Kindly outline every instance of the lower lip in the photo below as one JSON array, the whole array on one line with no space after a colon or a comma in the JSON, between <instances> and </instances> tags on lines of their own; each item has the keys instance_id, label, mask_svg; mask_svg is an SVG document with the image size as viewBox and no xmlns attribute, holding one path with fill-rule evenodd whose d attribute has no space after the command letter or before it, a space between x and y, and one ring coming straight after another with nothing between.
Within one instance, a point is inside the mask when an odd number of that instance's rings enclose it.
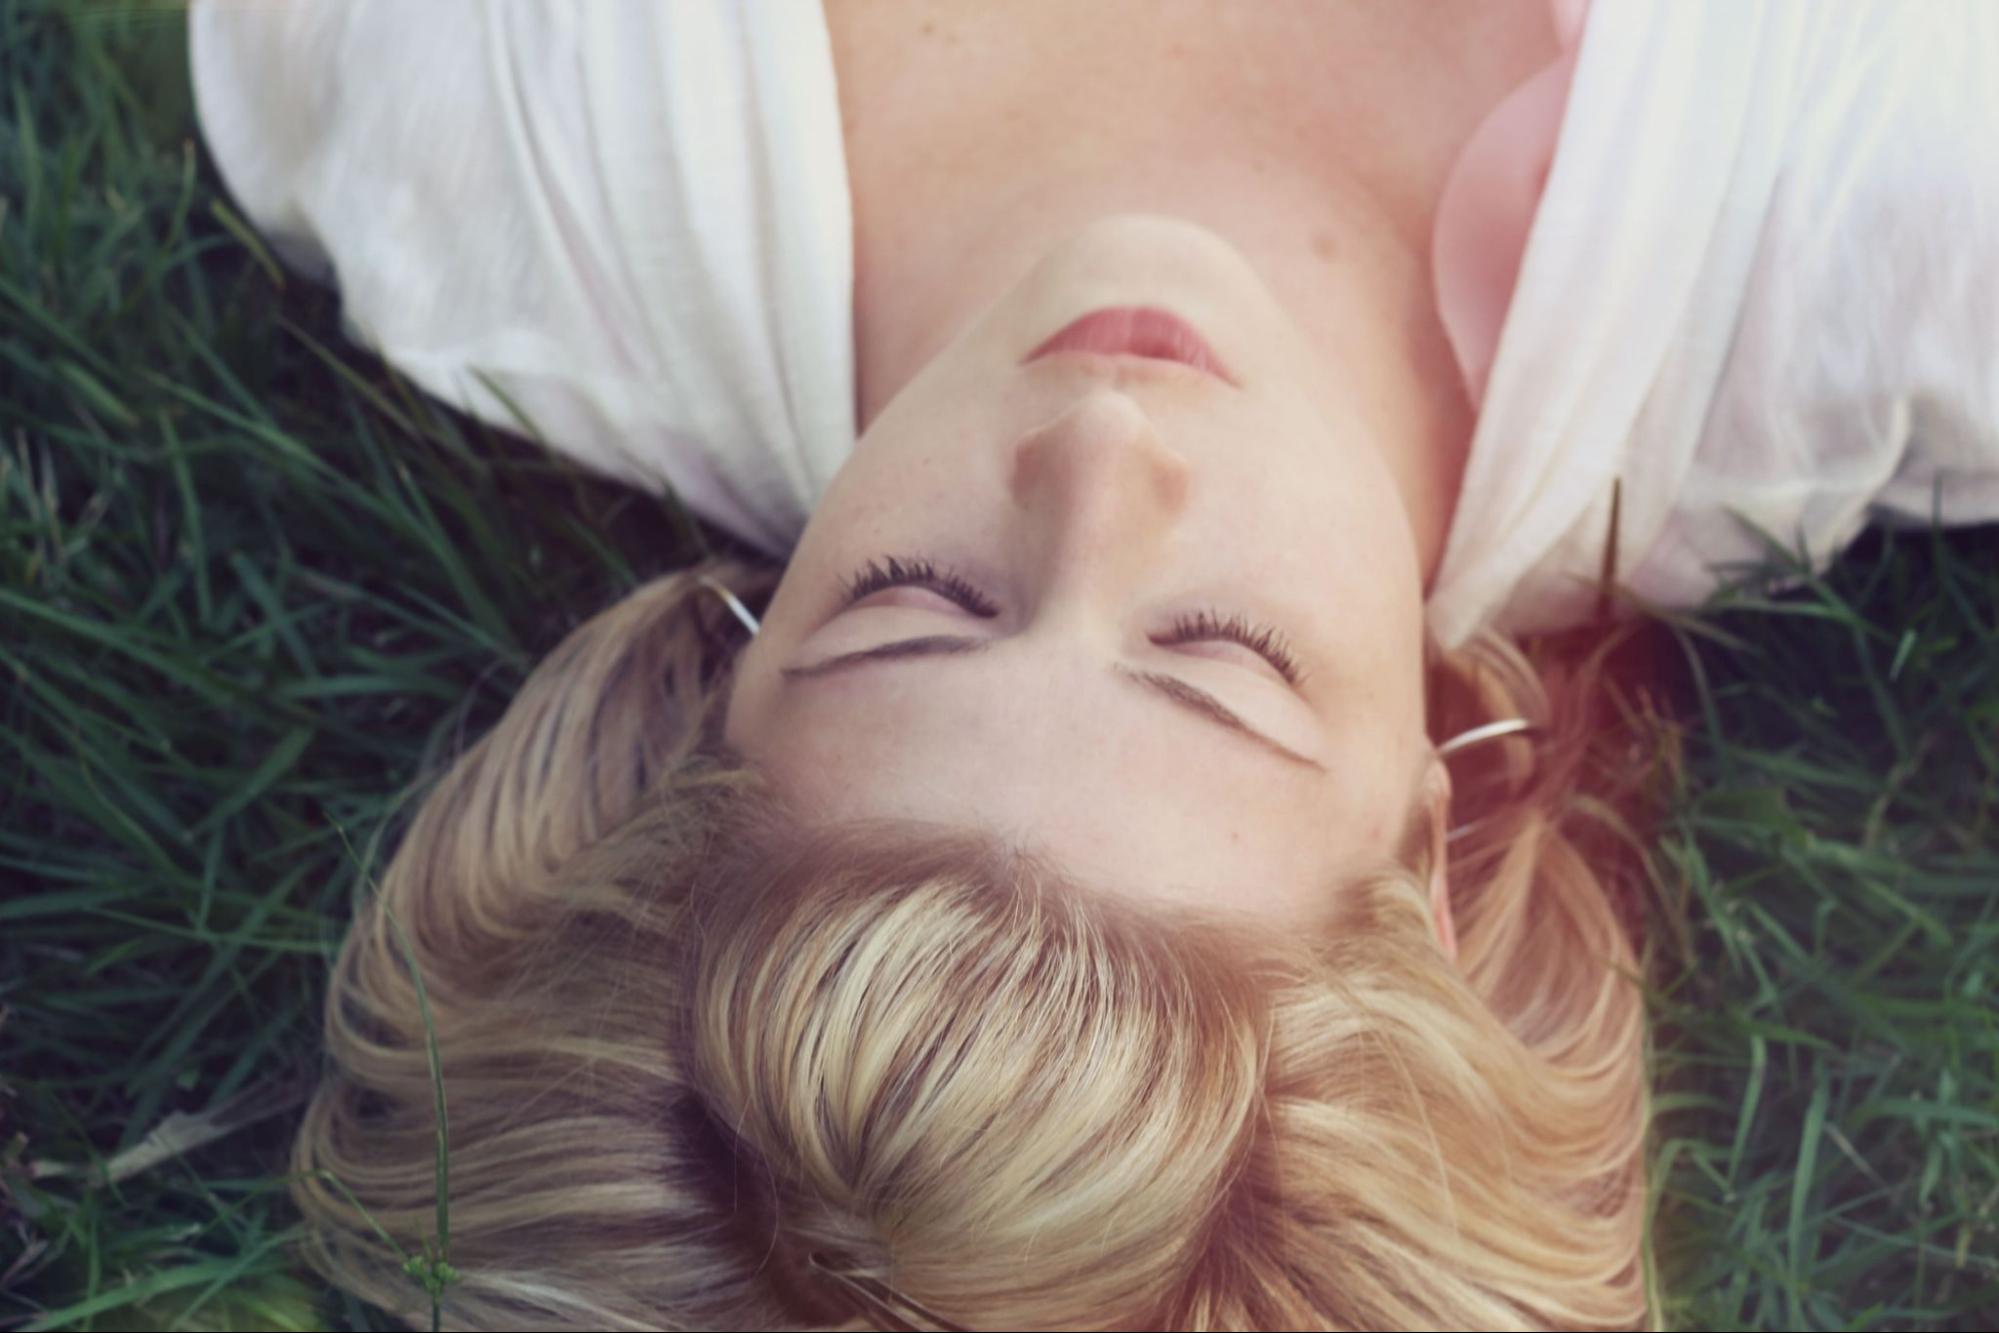
<instances>
[{"instance_id":1,"label":"lower lip","mask_svg":"<svg viewBox=\"0 0 1999 1333\"><path fill-rule=\"evenodd\" d=\"M1124 307L1098 310L1071 323L1028 355L1027 361L1062 352L1080 352L1113 355L1123 354L1182 363L1234 385L1234 379L1193 327L1168 312L1151 307Z\"/></svg>"}]
</instances>

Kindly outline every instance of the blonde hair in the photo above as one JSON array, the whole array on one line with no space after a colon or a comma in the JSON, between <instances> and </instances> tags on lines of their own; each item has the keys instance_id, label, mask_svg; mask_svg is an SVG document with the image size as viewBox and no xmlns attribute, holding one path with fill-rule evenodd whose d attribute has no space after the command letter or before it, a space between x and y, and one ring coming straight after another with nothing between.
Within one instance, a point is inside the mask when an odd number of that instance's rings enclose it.
<instances>
[{"instance_id":1,"label":"blonde hair","mask_svg":"<svg viewBox=\"0 0 1999 1333\"><path fill-rule=\"evenodd\" d=\"M1524 713L1557 733L1542 744L1498 742L1459 804L1488 806L1449 853L1460 953L1451 965L1432 937L1419 859L1340 889L1335 927L1310 940L1279 940L1218 921L1138 913L978 834L880 825L803 826L718 744L734 631L697 571L756 598L771 575L720 563L654 582L580 628L537 670L500 724L446 772L413 821L374 898L363 902L332 977L326 1031L331 1064L296 1141L296 1190L313 1263L335 1284L415 1322L429 1303L329 1174L405 1242L430 1230L436 1129L424 1029L395 914L426 984L449 1102L451 1236L446 1322L469 1328L1609 1328L1643 1323L1644 1029L1630 946L1600 883L1564 828L1580 737L1521 653L1496 639L1431 663L1433 726ZM1588 671L1555 686L1587 690Z\"/></svg>"}]
</instances>

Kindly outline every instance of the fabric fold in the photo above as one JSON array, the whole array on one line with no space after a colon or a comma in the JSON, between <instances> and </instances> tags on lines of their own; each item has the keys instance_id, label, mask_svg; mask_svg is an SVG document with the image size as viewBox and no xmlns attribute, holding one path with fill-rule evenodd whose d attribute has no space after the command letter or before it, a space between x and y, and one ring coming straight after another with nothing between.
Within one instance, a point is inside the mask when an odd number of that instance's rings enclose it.
<instances>
[{"instance_id":1,"label":"fabric fold","mask_svg":"<svg viewBox=\"0 0 1999 1333\"><path fill-rule=\"evenodd\" d=\"M1775 539L1822 568L1867 524L1999 520L1999 134L1999 6L1966 0L1638 4L1550 0L1563 56L1504 100L1470 139L1439 203L1433 257L1441 321L1479 408L1460 493L1426 612L1438 641L1455 647L1485 624L1516 633L1566 626L1591 611L1607 553L1623 587L1662 605L1693 605ZM856 442L852 207L830 33L821 4L348 0L271 4L194 0L187 23L201 128L232 195L288 265L341 288L345 326L428 393L638 487L675 490L688 507L780 560Z\"/></svg>"},{"instance_id":2,"label":"fabric fold","mask_svg":"<svg viewBox=\"0 0 1999 1333\"><path fill-rule=\"evenodd\" d=\"M690 508L775 558L788 553L818 496L855 443L852 224L830 38L821 8L611 0L561 7L530 0L368 0L260 5L199 0L189 11L190 55L202 129L231 191L289 265L339 285L347 329L431 394L483 420L530 435L611 476L656 492L671 487Z\"/></svg>"}]
</instances>

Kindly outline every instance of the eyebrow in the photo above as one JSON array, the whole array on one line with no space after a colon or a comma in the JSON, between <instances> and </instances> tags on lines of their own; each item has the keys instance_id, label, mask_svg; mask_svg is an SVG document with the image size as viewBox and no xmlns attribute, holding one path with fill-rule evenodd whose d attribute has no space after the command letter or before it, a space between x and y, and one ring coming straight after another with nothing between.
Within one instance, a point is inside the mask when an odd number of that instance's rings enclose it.
<instances>
[{"instance_id":1,"label":"eyebrow","mask_svg":"<svg viewBox=\"0 0 1999 1333\"><path fill-rule=\"evenodd\" d=\"M1136 670L1119 664L1113 668L1119 677L1151 691L1187 711L1252 742L1287 761L1322 773L1326 771L1317 761L1296 752L1253 727L1208 692L1170 675L1146 670ZM841 654L809 666L781 668L781 675L789 681L818 679L879 661L971 654L988 650L993 639L969 636L920 636Z\"/></svg>"}]
</instances>

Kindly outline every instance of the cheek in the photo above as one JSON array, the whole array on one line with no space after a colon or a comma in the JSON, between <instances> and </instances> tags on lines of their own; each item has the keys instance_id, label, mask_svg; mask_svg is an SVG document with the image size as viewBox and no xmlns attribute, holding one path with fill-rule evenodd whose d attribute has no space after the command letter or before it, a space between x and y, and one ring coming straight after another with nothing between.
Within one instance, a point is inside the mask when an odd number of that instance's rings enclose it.
<instances>
[{"instance_id":1,"label":"cheek","mask_svg":"<svg viewBox=\"0 0 1999 1333\"><path fill-rule=\"evenodd\" d=\"M842 576L868 559L891 553L912 554L896 549L934 537L943 523L945 531L959 531L976 518L981 488L970 458L950 459L928 452L878 457L845 468L815 512L794 559L805 559L824 572Z\"/></svg>"}]
</instances>

